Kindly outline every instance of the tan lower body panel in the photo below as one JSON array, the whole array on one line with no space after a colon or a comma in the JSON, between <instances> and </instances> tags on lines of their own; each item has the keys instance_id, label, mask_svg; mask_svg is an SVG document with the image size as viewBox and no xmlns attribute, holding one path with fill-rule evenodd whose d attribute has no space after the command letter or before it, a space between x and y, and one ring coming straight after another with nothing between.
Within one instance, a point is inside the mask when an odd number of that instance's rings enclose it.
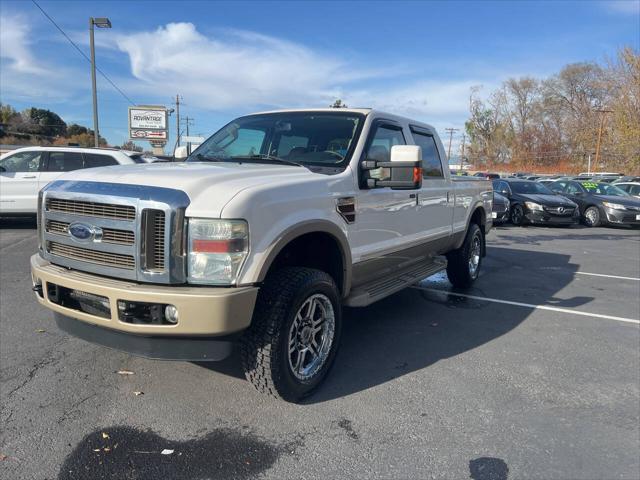
<instances>
[{"instance_id":1,"label":"tan lower body panel","mask_svg":"<svg viewBox=\"0 0 640 480\"><path fill-rule=\"evenodd\" d=\"M118 280L66 269L52 264L37 254L31 257L31 269L33 282L42 284L43 296L36 294L37 300L44 306L57 313L95 325L133 334L158 336L195 335L225 335L243 330L250 324L258 291L258 287L218 288L150 285ZM178 309L179 321L174 325L145 325L126 323L119 320L117 300L166 304L174 305ZM47 296L47 282L82 292L105 297L109 300L111 318L105 318L62 306L51 302Z\"/></svg>"}]
</instances>

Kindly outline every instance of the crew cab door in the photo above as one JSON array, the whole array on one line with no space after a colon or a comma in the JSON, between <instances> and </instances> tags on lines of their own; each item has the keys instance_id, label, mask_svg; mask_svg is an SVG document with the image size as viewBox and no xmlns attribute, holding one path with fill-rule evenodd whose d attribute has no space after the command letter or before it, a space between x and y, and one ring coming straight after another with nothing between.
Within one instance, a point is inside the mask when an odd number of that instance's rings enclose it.
<instances>
[{"instance_id":1,"label":"crew cab door","mask_svg":"<svg viewBox=\"0 0 640 480\"><path fill-rule=\"evenodd\" d=\"M414 144L420 146L422 151L423 173L423 182L418 197L418 214L422 231L422 239L429 244L429 250L435 253L440 253L448 249L451 242L454 208L454 194L452 182L445 170L442 161L443 156L439 150L434 133L422 127L411 126L410 130L413 138Z\"/></svg>"},{"instance_id":2,"label":"crew cab door","mask_svg":"<svg viewBox=\"0 0 640 480\"><path fill-rule=\"evenodd\" d=\"M36 213L37 207L37 199L39 188L38 184L42 162L43 152L39 151L22 151L6 157L0 162L0 211L7 213Z\"/></svg>"},{"instance_id":3,"label":"crew cab door","mask_svg":"<svg viewBox=\"0 0 640 480\"><path fill-rule=\"evenodd\" d=\"M391 273L402 265L405 260L403 251L410 247L421 234L424 228L418 216L418 199L419 189L409 190L397 190L387 187L366 189L366 176L380 180L388 180L390 175L389 169L380 168L373 170L359 172L361 190L359 191L356 202L356 219L352 245L352 255L354 263L354 286L380 276ZM396 145L406 145L410 134L398 123L385 120L376 120L372 125L361 160L390 161L391 148Z\"/></svg>"}]
</instances>

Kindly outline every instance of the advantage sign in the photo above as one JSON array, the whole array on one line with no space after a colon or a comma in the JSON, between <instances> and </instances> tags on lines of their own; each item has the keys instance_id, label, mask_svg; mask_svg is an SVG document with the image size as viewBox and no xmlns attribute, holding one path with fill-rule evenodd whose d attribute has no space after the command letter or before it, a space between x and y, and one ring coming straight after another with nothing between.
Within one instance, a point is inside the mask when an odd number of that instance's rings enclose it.
<instances>
[{"instance_id":1,"label":"advantage sign","mask_svg":"<svg viewBox=\"0 0 640 480\"><path fill-rule=\"evenodd\" d=\"M166 107L160 106L137 106L133 107L129 107L129 125L130 139L135 140L166 140L168 137L168 116Z\"/></svg>"}]
</instances>

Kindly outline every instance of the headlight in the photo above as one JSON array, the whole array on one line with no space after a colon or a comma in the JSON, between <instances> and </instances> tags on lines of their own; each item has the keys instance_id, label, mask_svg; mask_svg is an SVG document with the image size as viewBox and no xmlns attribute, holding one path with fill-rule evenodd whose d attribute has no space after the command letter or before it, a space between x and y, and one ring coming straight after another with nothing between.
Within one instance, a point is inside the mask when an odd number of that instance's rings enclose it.
<instances>
[{"instance_id":1,"label":"headlight","mask_svg":"<svg viewBox=\"0 0 640 480\"><path fill-rule=\"evenodd\" d=\"M242 220L218 220L195 218L189 218L188 223L188 282L203 284L230 285L236 282L242 265L248 254L249 248L248 224Z\"/></svg>"},{"instance_id":2,"label":"headlight","mask_svg":"<svg viewBox=\"0 0 640 480\"><path fill-rule=\"evenodd\" d=\"M626 207L625 206L620 204L603 201L603 205L607 208L619 210L625 210Z\"/></svg>"},{"instance_id":3,"label":"headlight","mask_svg":"<svg viewBox=\"0 0 640 480\"><path fill-rule=\"evenodd\" d=\"M525 206L528 207L526 208L532 211L543 211L543 209L542 205L539 204L534 202L525 202Z\"/></svg>"}]
</instances>

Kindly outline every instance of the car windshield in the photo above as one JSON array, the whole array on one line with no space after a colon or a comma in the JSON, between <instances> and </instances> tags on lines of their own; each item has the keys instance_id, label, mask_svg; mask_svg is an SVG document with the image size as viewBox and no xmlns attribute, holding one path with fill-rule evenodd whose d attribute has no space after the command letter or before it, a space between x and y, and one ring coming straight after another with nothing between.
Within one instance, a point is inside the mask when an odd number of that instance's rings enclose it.
<instances>
[{"instance_id":1,"label":"car windshield","mask_svg":"<svg viewBox=\"0 0 640 480\"><path fill-rule=\"evenodd\" d=\"M285 163L334 167L342 167L347 165L357 142L365 115L348 112L281 112L283 113L261 114L241 117L228 124L208 139L188 157L187 162L212 161L245 161Z\"/></svg>"},{"instance_id":2,"label":"car windshield","mask_svg":"<svg viewBox=\"0 0 640 480\"><path fill-rule=\"evenodd\" d=\"M531 181L521 181L519 182L510 182L510 186L513 193L524 194L541 194L554 195L547 187L540 183Z\"/></svg>"},{"instance_id":3,"label":"car windshield","mask_svg":"<svg viewBox=\"0 0 640 480\"><path fill-rule=\"evenodd\" d=\"M590 193L599 195L622 196L630 196L628 193L616 186L604 183L586 182L581 182L582 186Z\"/></svg>"}]
</instances>

